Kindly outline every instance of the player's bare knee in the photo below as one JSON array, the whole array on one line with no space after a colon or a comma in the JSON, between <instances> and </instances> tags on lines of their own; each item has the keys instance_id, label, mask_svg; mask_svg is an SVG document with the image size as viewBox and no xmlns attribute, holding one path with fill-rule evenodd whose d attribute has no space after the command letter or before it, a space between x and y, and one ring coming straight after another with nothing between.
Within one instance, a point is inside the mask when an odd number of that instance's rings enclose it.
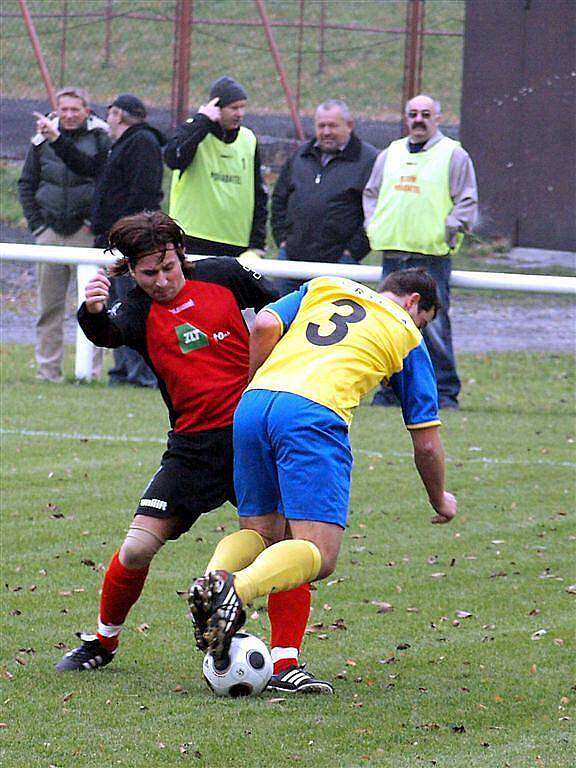
<instances>
[{"instance_id":1,"label":"player's bare knee","mask_svg":"<svg viewBox=\"0 0 576 768\"><path fill-rule=\"evenodd\" d=\"M120 549L119 558L122 565L127 569L132 570L144 568L149 565L156 554L161 548L166 541L156 533L136 524L132 523L128 530L124 541Z\"/></svg>"},{"instance_id":2,"label":"player's bare knee","mask_svg":"<svg viewBox=\"0 0 576 768\"><path fill-rule=\"evenodd\" d=\"M322 559L322 564L316 580L321 580L331 575L335 569L336 565L336 558L327 558L323 556Z\"/></svg>"}]
</instances>

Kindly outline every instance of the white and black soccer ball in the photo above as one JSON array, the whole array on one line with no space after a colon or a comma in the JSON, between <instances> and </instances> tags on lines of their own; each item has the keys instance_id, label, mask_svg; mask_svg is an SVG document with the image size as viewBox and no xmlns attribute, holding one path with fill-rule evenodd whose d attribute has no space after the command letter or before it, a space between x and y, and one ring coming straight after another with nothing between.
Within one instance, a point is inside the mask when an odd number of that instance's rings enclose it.
<instances>
[{"instance_id":1,"label":"white and black soccer ball","mask_svg":"<svg viewBox=\"0 0 576 768\"><path fill-rule=\"evenodd\" d=\"M273 665L270 653L264 642L255 636L245 632L238 632L232 639L229 652L229 664L223 670L215 667L213 656L209 653L205 655L203 666L204 677L208 685L217 696L232 697L255 696L262 692L266 687L273 673Z\"/></svg>"}]
</instances>

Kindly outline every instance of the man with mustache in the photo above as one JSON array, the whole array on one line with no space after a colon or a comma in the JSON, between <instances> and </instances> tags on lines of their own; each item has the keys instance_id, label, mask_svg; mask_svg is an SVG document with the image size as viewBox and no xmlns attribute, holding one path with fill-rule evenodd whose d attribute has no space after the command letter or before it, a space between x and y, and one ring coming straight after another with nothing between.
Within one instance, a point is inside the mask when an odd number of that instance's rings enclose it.
<instances>
[{"instance_id":1,"label":"man with mustache","mask_svg":"<svg viewBox=\"0 0 576 768\"><path fill-rule=\"evenodd\" d=\"M243 86L231 77L223 76L212 82L208 102L200 107L197 114L186 120L166 146L164 157L166 164L174 171L170 199L170 214L186 232L185 245L187 253L203 255L236 257L249 249L260 255L264 253L266 237L267 195L262 179L257 140L253 132L242 125L248 96Z\"/></svg>"},{"instance_id":2,"label":"man with mustache","mask_svg":"<svg viewBox=\"0 0 576 768\"><path fill-rule=\"evenodd\" d=\"M458 409L460 382L456 369L449 314L450 294L451 255L458 251L464 232L470 231L477 217L478 197L474 167L468 154L459 143L445 136L438 127L441 120L441 105L430 96L421 93L407 102L405 116L409 136L393 142L378 157L364 191L363 200L366 228L372 250L383 252L383 278L392 272L413 267L423 267L436 279L442 304L435 322L423 332L437 377L440 408ZM383 387L375 395L372 405L399 405L392 390Z\"/></svg>"}]
</instances>

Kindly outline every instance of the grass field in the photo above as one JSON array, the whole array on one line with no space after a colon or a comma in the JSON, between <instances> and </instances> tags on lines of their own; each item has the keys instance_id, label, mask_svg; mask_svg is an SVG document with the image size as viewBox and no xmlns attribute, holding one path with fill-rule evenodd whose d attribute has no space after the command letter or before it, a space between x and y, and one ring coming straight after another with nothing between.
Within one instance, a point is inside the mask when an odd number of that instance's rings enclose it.
<instances>
[{"instance_id":1,"label":"grass field","mask_svg":"<svg viewBox=\"0 0 576 768\"><path fill-rule=\"evenodd\" d=\"M150 105L168 106L171 96L175 0L69 0L28 0L46 63L56 87L72 82L88 86L96 102L105 103L119 92L136 92ZM326 0L326 24L398 30L400 35L327 28L324 34L324 58L320 56L321 39L319 29L277 26L273 29L293 95L298 96L299 48L300 52L300 108L307 115L325 98L345 98L355 114L386 119L398 117L402 96L406 0L362 0L353 3L340 0ZM190 98L193 106L203 102L210 82L224 73L233 75L248 87L251 112L287 113L286 99L253 0L194 0L193 9L194 27L191 40ZM44 98L45 93L17 0L2 0L1 90L5 96ZM428 36L424 41L422 90L434 93L442 102L450 122L459 117L463 38L459 36ZM464 0L430 0L426 3L425 30L463 33ZM323 4L316 0L299 1L267 0L266 7L272 23L299 23L301 10L304 23L319 25ZM105 11L113 10L107 54ZM216 24L221 19L231 20L232 24ZM65 56L60 54L65 38ZM61 18L66 6L68 19ZM251 21L255 26L239 26Z\"/></svg>"},{"instance_id":2,"label":"grass field","mask_svg":"<svg viewBox=\"0 0 576 768\"><path fill-rule=\"evenodd\" d=\"M357 766L467 768L568 768L574 765L575 672L574 603L576 599L574 501L574 359L570 356L525 354L461 356L460 367L465 385L461 411L446 413L443 434L448 456L448 487L459 496L460 515L450 526L434 527L410 458L410 441L395 411L360 407L352 429L356 458L349 528L334 578L317 585L304 656L314 672L335 680L337 695L273 702L268 694L253 700L219 701L207 691L201 676L201 655L194 650L184 602L177 595L202 568L221 532L236 527L231 507L208 515L181 541L166 546L155 562L144 595L129 618L119 655L112 666L96 674L56 675L51 666L74 641L73 631L93 629L103 570L124 532L139 494L157 465L168 420L157 392L105 388L104 384L50 386L35 382L31 347L5 345L1 350L3 423L2 442L2 720L3 764L9 768L67 768L176 766L275 768L306 764L321 768L353 768ZM268 626L263 603L259 601L247 628L267 639Z\"/></svg>"}]
</instances>

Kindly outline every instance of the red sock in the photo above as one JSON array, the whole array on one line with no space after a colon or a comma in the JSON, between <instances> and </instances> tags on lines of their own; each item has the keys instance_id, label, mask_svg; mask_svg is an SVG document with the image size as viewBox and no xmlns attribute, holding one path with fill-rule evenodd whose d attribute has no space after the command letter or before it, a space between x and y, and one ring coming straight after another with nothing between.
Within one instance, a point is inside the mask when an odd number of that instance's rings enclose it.
<instances>
[{"instance_id":1,"label":"red sock","mask_svg":"<svg viewBox=\"0 0 576 768\"><path fill-rule=\"evenodd\" d=\"M136 603L140 596L149 570L149 566L133 570L125 568L119 560L119 552L116 552L113 556L105 575L100 604L99 630L104 624L118 630L111 636L105 635L100 631L96 632L98 639L107 650L112 651L118 646L120 630L132 606Z\"/></svg>"},{"instance_id":2,"label":"red sock","mask_svg":"<svg viewBox=\"0 0 576 768\"><path fill-rule=\"evenodd\" d=\"M301 647L310 611L311 599L309 584L304 584L294 589L270 594L268 598L268 613L271 625L271 649L274 666L274 675L278 673L289 666L298 664L298 653Z\"/></svg>"}]
</instances>

